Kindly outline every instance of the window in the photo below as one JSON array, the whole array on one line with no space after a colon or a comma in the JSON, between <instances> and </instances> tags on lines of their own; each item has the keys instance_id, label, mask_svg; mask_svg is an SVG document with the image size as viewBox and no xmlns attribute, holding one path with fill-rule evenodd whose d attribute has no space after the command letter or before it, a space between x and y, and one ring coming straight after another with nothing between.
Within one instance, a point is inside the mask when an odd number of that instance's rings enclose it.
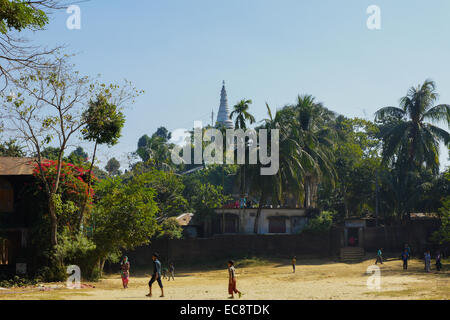
<instances>
[{"instance_id":1,"label":"window","mask_svg":"<svg viewBox=\"0 0 450 320\"><path fill-rule=\"evenodd\" d=\"M9 213L14 211L14 193L12 185L6 180L6 179L0 178L0 212L5 212Z\"/></svg>"},{"instance_id":2,"label":"window","mask_svg":"<svg viewBox=\"0 0 450 320\"><path fill-rule=\"evenodd\" d=\"M8 260L9 254L9 241L6 239L1 239L0 237L0 265L8 265L9 263L9 258Z\"/></svg>"}]
</instances>

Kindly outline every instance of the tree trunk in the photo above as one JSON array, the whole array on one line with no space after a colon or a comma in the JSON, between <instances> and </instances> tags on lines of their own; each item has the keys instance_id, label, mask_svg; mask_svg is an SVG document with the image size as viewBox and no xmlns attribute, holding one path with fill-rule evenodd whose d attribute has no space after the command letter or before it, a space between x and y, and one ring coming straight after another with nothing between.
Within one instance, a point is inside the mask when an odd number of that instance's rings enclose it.
<instances>
[{"instance_id":1,"label":"tree trunk","mask_svg":"<svg viewBox=\"0 0 450 320\"><path fill-rule=\"evenodd\" d=\"M58 242L57 238L58 220L57 218L55 205L54 201L53 196L50 196L49 199L49 204L48 202L49 207L51 222L51 242L52 246L56 246Z\"/></svg>"},{"instance_id":2,"label":"tree trunk","mask_svg":"<svg viewBox=\"0 0 450 320\"><path fill-rule=\"evenodd\" d=\"M93 156L92 159L88 175L88 184L87 189L88 187L87 193L83 202L82 207L80 211L79 224L80 228L82 227L83 223L84 215L86 208L88 199L90 195L90 191L92 178L92 172L94 164L98 143L96 141L94 148Z\"/></svg>"},{"instance_id":3,"label":"tree trunk","mask_svg":"<svg viewBox=\"0 0 450 320\"><path fill-rule=\"evenodd\" d=\"M266 198L266 193L267 192L263 191L262 192L259 203L257 211L255 218L254 225L254 233L257 234L258 234L258 231L259 221L262 209L263 203L265 202Z\"/></svg>"}]
</instances>

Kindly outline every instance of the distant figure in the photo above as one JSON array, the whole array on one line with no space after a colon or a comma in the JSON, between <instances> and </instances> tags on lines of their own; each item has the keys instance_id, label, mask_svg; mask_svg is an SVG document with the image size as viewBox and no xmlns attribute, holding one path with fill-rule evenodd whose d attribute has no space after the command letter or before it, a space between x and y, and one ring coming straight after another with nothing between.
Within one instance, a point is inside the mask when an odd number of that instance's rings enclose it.
<instances>
[{"instance_id":1,"label":"distant figure","mask_svg":"<svg viewBox=\"0 0 450 320\"><path fill-rule=\"evenodd\" d=\"M436 269L437 271L441 271L442 267L441 258L441 253L438 251L437 250L436 257Z\"/></svg>"},{"instance_id":2,"label":"distant figure","mask_svg":"<svg viewBox=\"0 0 450 320\"><path fill-rule=\"evenodd\" d=\"M431 255L429 250L427 251L426 251L424 255L425 271L427 272L431 272Z\"/></svg>"},{"instance_id":3,"label":"distant figure","mask_svg":"<svg viewBox=\"0 0 450 320\"><path fill-rule=\"evenodd\" d=\"M382 252L383 248L379 248L381 249L378 249L377 254L377 256L375 264L377 264L379 261L382 265L383 263Z\"/></svg>"},{"instance_id":4,"label":"distant figure","mask_svg":"<svg viewBox=\"0 0 450 320\"><path fill-rule=\"evenodd\" d=\"M292 264L293 272L294 274L296 270L296 256L294 256L292 260Z\"/></svg>"},{"instance_id":5,"label":"distant figure","mask_svg":"<svg viewBox=\"0 0 450 320\"><path fill-rule=\"evenodd\" d=\"M401 256L401 258L403 262L403 270L407 270L408 268L408 264L409 254L407 248L405 248L402 253Z\"/></svg>"},{"instance_id":6,"label":"distant figure","mask_svg":"<svg viewBox=\"0 0 450 320\"><path fill-rule=\"evenodd\" d=\"M237 283L234 265L234 263L231 259L228 263L229 282L228 291L231 296L228 298L232 299L234 298L234 294L236 293L240 296L238 297L241 298L242 294L237 288Z\"/></svg>"},{"instance_id":7,"label":"distant figure","mask_svg":"<svg viewBox=\"0 0 450 320\"><path fill-rule=\"evenodd\" d=\"M162 270L162 279L166 279L167 277L168 272L168 268L167 267L163 267Z\"/></svg>"},{"instance_id":8,"label":"distant figure","mask_svg":"<svg viewBox=\"0 0 450 320\"><path fill-rule=\"evenodd\" d=\"M408 256L409 257L411 257L411 249L408 244L405 244L404 248L407 250Z\"/></svg>"},{"instance_id":9,"label":"distant figure","mask_svg":"<svg viewBox=\"0 0 450 320\"><path fill-rule=\"evenodd\" d=\"M168 277L168 281L170 281L171 276L174 281L174 274L175 270L173 262L172 261L169 265L169 270L168 268L169 273Z\"/></svg>"},{"instance_id":10,"label":"distant figure","mask_svg":"<svg viewBox=\"0 0 450 320\"><path fill-rule=\"evenodd\" d=\"M164 297L164 292L162 283L161 278L161 264L159 260L159 255L158 253L154 253L152 257L153 263L153 268L154 266L152 277L149 282L149 294L145 295L151 298L152 294L152 286L155 281L157 281L159 286L161 290L161 296L159 297Z\"/></svg>"},{"instance_id":11,"label":"distant figure","mask_svg":"<svg viewBox=\"0 0 450 320\"><path fill-rule=\"evenodd\" d=\"M349 239L349 244L350 246L354 246L355 244L355 239L352 235Z\"/></svg>"},{"instance_id":12,"label":"distant figure","mask_svg":"<svg viewBox=\"0 0 450 320\"><path fill-rule=\"evenodd\" d=\"M124 289L127 289L128 287L129 278L130 264L126 255L121 262L121 276Z\"/></svg>"}]
</instances>

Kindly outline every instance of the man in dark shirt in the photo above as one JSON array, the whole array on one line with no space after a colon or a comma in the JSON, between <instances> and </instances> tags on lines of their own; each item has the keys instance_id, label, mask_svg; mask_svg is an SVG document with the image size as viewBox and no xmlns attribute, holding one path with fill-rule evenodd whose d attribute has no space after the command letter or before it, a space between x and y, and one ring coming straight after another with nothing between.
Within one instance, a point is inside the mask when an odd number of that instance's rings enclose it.
<instances>
[{"instance_id":1,"label":"man in dark shirt","mask_svg":"<svg viewBox=\"0 0 450 320\"><path fill-rule=\"evenodd\" d=\"M159 260L159 256L158 253L154 253L152 257L153 263L153 268L154 266L152 277L149 282L149 294L147 294L148 298L152 296L152 284L156 281L157 281L159 286L161 289L161 296L159 297L164 297L164 293L163 286L161 280L161 264Z\"/></svg>"}]
</instances>

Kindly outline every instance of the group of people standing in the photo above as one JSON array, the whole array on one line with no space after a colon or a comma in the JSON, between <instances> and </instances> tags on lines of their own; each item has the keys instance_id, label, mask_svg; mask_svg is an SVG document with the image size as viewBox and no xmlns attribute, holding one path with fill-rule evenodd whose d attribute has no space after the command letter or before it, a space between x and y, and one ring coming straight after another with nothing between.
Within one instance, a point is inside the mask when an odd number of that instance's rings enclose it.
<instances>
[{"instance_id":1,"label":"group of people standing","mask_svg":"<svg viewBox=\"0 0 450 320\"><path fill-rule=\"evenodd\" d=\"M408 268L408 261L410 260L411 256L411 248L407 245L409 244L405 244L405 246L401 254L401 259L403 262L403 270L407 270ZM424 260L425 268L424 268L426 272L431 272L431 255L430 250L427 250L424 254ZM441 255L440 251L437 251L435 257L435 262L436 270L439 271L442 269L441 256ZM383 260L382 253L383 248L379 248L377 252L377 256L375 264L379 263L383 264Z\"/></svg>"}]
</instances>

